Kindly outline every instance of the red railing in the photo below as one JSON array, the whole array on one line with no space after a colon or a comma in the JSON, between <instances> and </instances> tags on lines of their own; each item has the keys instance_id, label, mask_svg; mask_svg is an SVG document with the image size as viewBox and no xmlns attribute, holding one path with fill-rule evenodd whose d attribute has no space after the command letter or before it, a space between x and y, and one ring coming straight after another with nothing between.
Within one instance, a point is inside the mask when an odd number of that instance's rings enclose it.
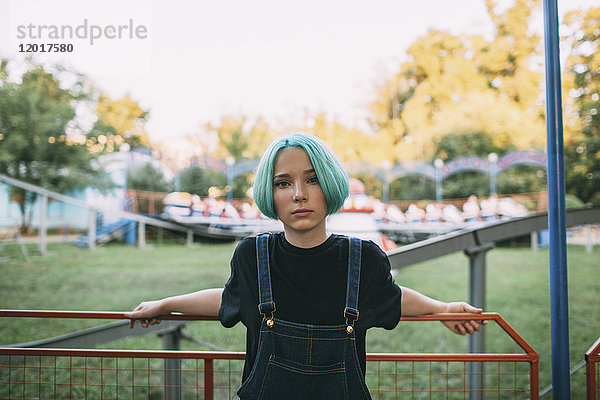
<instances>
[{"instance_id":1,"label":"red railing","mask_svg":"<svg viewBox=\"0 0 600 400\"><path fill-rule=\"evenodd\" d=\"M596 367L596 363L600 361L600 337L590 348L585 354L586 366L587 394L587 400L595 400L600 398L600 371Z\"/></svg>"},{"instance_id":2,"label":"red railing","mask_svg":"<svg viewBox=\"0 0 600 400\"><path fill-rule=\"evenodd\" d=\"M233 352L117 350L30 348L5 348L0 348L0 398L16 399L56 398L152 398L163 396L167 398L232 398L239 385L245 353ZM476 390L481 394L492 393L498 398L539 398L538 373L538 353L497 313L469 314L468 319L495 321L523 350L525 354L372 353L367 355L366 379L373 398L402 398L409 393L417 397L437 398L444 392L444 398L462 398ZM0 317L123 319L124 313L102 312L0 310ZM403 317L402 321L427 321L464 320L465 314L442 314L419 317ZM172 320L216 320L211 316L169 315L160 318ZM472 389L469 383L475 374L482 384L480 388ZM481 364L486 368L474 369L468 367L474 363Z\"/></svg>"}]
</instances>

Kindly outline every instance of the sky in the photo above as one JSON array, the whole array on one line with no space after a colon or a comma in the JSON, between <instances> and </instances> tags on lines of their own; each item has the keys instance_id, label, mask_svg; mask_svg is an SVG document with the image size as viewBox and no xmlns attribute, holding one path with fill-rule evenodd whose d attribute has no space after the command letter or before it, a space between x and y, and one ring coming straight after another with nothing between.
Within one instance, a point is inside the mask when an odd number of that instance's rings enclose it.
<instances>
[{"instance_id":1,"label":"sky","mask_svg":"<svg viewBox=\"0 0 600 400\"><path fill-rule=\"evenodd\" d=\"M152 141L169 141L197 132L206 122L217 122L222 114L243 114L253 117L261 115L274 124L300 121L305 108L312 113L323 112L351 126L364 127L368 103L373 99L375 85L393 73L406 58L406 50L414 40L432 28L446 30L453 34L478 32L490 38L492 28L483 0L373 0L368 2L355 0L305 0L301 2L274 0L173 1L107 0L94 2L78 0L0 0L0 56L23 61L22 47L34 44L60 43L74 46L71 52L34 53L34 60L44 63L60 62L89 76L97 87L114 99L129 93L150 115L146 128ZM600 0L559 0L559 14L574 9L600 5ZM535 18L534 29L543 30L543 23L540 15ZM511 0L501 0L499 4L508 4Z\"/></svg>"}]
</instances>

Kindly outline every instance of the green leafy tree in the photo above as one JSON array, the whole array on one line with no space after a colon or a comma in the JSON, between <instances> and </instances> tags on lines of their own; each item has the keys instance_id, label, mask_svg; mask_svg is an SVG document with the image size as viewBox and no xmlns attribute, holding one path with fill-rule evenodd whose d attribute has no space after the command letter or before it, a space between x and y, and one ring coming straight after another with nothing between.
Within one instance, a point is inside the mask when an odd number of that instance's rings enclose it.
<instances>
[{"instance_id":1,"label":"green leafy tree","mask_svg":"<svg viewBox=\"0 0 600 400\"><path fill-rule=\"evenodd\" d=\"M452 175L443 181L442 188L443 198L466 198L473 194L479 197L488 196L490 193L490 180L489 175L476 171L465 171Z\"/></svg>"},{"instance_id":2,"label":"green leafy tree","mask_svg":"<svg viewBox=\"0 0 600 400\"><path fill-rule=\"evenodd\" d=\"M446 161L465 156L476 156L485 159L492 151L501 156L514 146L500 146L496 144L491 136L483 132L471 132L462 134L452 133L448 134L436 140L436 148L433 159L438 158ZM489 175L476 171L464 171L450 176L443 181L442 188L443 197L448 198L465 198L473 194L479 197L490 195L490 180Z\"/></svg>"},{"instance_id":3,"label":"green leafy tree","mask_svg":"<svg viewBox=\"0 0 600 400\"><path fill-rule=\"evenodd\" d=\"M436 190L434 181L426 177L419 175L410 175L395 180L390 183L390 199L395 200L434 200L436 195L435 190Z\"/></svg>"},{"instance_id":4,"label":"green leafy tree","mask_svg":"<svg viewBox=\"0 0 600 400\"><path fill-rule=\"evenodd\" d=\"M181 191L204 196L208 196L208 189L213 186L223 188L226 184L226 176L217 171L209 169L205 169L198 167L191 167L180 172L180 181Z\"/></svg>"},{"instance_id":5,"label":"green leafy tree","mask_svg":"<svg viewBox=\"0 0 600 400\"><path fill-rule=\"evenodd\" d=\"M486 159L491 152L496 153L499 157L510 151L515 150L515 146L510 144L504 145L497 144L491 136L483 132L472 132L462 134L450 133L434 141L436 148L433 159L439 158L445 161L465 156L475 156ZM507 194L533 192L544 190L546 186L545 171L536 166L516 166L500 173L497 182L497 192L501 194ZM443 197L448 198L465 198L473 194L480 196L488 196L490 192L490 178L487 174L475 171L465 171L450 176L443 181Z\"/></svg>"},{"instance_id":6,"label":"green leafy tree","mask_svg":"<svg viewBox=\"0 0 600 400\"><path fill-rule=\"evenodd\" d=\"M252 182L254 177L254 173L250 172L243 174L239 175L234 178L233 192L232 194L233 198L240 199L248 199L248 191L252 186Z\"/></svg>"},{"instance_id":7,"label":"green leafy tree","mask_svg":"<svg viewBox=\"0 0 600 400\"><path fill-rule=\"evenodd\" d=\"M496 144L491 136L483 132L471 132L467 133L450 133L434 141L436 148L433 156L431 162L438 157L444 161L460 157L469 155L481 157L485 159L490 153L494 152L500 156L509 151L514 150L514 146L510 145L500 146Z\"/></svg>"},{"instance_id":8,"label":"green leafy tree","mask_svg":"<svg viewBox=\"0 0 600 400\"><path fill-rule=\"evenodd\" d=\"M173 189L173 183L167 181L162 171L149 162L133 171L128 172L127 181L127 185L129 189L157 192L171 192Z\"/></svg>"},{"instance_id":9,"label":"green leafy tree","mask_svg":"<svg viewBox=\"0 0 600 400\"><path fill-rule=\"evenodd\" d=\"M572 33L567 39L572 47L571 54L567 61L566 70L564 80L568 93L565 97L566 109L566 136L565 153L566 187L568 192L578 197L584 201L600 205L600 28L600 8L591 8L585 11L575 11L566 15L564 22Z\"/></svg>"},{"instance_id":10,"label":"green leafy tree","mask_svg":"<svg viewBox=\"0 0 600 400\"><path fill-rule=\"evenodd\" d=\"M75 106L78 102L87 101L91 94L83 76L58 67L51 73L38 65L29 64L29 70L20 77L20 83L11 80L7 68L9 61L3 59L0 68L0 172L16 179L62 193L87 187L91 185L102 189L110 186L108 178L104 177L101 170L93 160L93 156L86 148L87 137L78 128L76 119ZM12 186L10 190L11 197L17 201L22 215L22 229L26 229L30 222L26 217L27 207L35 201L37 195ZM67 89L58 78L66 73L73 82Z\"/></svg>"},{"instance_id":11,"label":"green leafy tree","mask_svg":"<svg viewBox=\"0 0 600 400\"><path fill-rule=\"evenodd\" d=\"M538 192L547 190L547 178L546 169L538 166L526 165L517 165L501 172L497 178L497 192L500 194L508 194L527 193Z\"/></svg>"}]
</instances>

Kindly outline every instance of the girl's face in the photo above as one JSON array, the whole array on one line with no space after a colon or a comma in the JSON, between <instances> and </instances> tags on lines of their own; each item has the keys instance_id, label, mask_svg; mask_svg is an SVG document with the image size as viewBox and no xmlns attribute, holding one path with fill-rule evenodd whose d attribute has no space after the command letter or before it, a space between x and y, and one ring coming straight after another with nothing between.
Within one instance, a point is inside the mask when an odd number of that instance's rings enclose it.
<instances>
[{"instance_id":1,"label":"girl's face","mask_svg":"<svg viewBox=\"0 0 600 400\"><path fill-rule=\"evenodd\" d=\"M300 237L306 238L312 236L318 243L326 237L325 228L325 219L327 215L327 203L313 167L307 154L302 148L289 147L280 151L274 163L273 186L273 198L278 217L282 221L288 242L291 237Z\"/></svg>"}]
</instances>

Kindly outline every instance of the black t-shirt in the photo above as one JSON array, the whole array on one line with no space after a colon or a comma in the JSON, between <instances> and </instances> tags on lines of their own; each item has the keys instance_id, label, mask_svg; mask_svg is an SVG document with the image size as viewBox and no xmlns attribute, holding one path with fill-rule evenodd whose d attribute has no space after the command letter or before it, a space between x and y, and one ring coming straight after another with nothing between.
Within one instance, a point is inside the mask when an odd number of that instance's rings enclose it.
<instances>
[{"instance_id":1,"label":"black t-shirt","mask_svg":"<svg viewBox=\"0 0 600 400\"><path fill-rule=\"evenodd\" d=\"M323 243L317 247L306 249L290 245L281 232L271 235L269 242L270 265L273 297L276 307L275 318L306 324L329 325L345 324L343 313L345 307L348 260L348 242L347 237L333 234ZM355 324L357 354L364 374L366 362L365 339L367 329L375 326L393 330L401 316L401 290L394 282L390 272L390 265L386 255L373 241L362 241L361 273L358 309L360 314ZM247 327L246 359L242 379L246 379L252 368L257 352L262 317L258 311L258 285L256 247L256 237L247 237L238 244L231 261L231 275L224 288L219 316L222 326L231 327L240 321Z\"/></svg>"}]
</instances>

